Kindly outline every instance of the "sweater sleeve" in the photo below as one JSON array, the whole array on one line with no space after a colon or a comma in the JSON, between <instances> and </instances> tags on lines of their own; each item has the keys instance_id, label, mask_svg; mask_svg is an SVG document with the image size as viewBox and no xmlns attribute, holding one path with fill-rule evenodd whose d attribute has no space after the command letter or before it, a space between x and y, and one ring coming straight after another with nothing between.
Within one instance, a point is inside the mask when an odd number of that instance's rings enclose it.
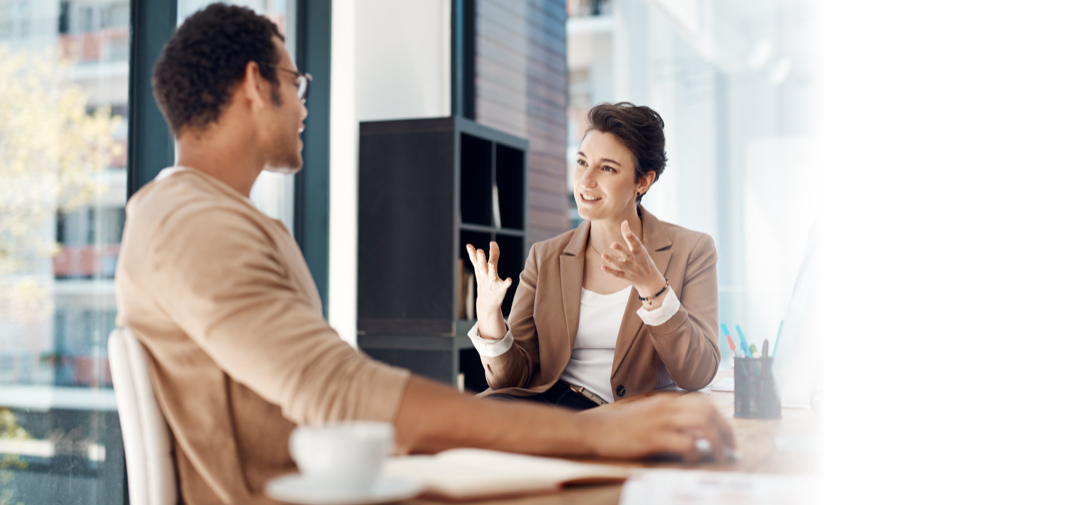
<instances>
[{"instance_id":1,"label":"sweater sleeve","mask_svg":"<svg viewBox=\"0 0 1080 505\"><path fill-rule=\"evenodd\" d=\"M289 268L271 234L255 218L235 209L213 207L187 210L164 224L152 249L153 280L161 306L225 373L281 408L284 415L295 423L306 424L349 419L394 420L409 373L380 363L343 342L318 311L313 309L294 288Z\"/></svg>"}]
</instances>

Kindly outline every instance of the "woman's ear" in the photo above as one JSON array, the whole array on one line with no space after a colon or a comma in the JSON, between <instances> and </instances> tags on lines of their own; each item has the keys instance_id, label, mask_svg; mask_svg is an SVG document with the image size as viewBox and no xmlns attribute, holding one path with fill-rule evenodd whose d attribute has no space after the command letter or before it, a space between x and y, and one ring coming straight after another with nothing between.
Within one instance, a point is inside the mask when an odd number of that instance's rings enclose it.
<instances>
[{"instance_id":1,"label":"woman's ear","mask_svg":"<svg viewBox=\"0 0 1080 505\"><path fill-rule=\"evenodd\" d=\"M651 187L656 178L656 171L648 171L644 176L639 179L638 184L637 192L639 195L643 194L648 191Z\"/></svg>"}]
</instances>

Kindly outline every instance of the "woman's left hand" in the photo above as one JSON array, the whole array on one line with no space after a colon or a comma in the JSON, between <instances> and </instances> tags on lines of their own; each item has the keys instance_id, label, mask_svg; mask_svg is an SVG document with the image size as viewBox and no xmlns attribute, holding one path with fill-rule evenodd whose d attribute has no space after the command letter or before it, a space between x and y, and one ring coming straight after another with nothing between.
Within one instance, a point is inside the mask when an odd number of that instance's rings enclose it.
<instances>
[{"instance_id":1,"label":"woman's left hand","mask_svg":"<svg viewBox=\"0 0 1080 505\"><path fill-rule=\"evenodd\" d=\"M667 282L656 266L642 242L630 229L627 221L623 221L621 225L621 231L626 244L614 243L610 246L610 251L601 254L601 259L606 263L600 267L604 272L629 282L638 292L639 296L648 298L653 296L665 286Z\"/></svg>"}]
</instances>

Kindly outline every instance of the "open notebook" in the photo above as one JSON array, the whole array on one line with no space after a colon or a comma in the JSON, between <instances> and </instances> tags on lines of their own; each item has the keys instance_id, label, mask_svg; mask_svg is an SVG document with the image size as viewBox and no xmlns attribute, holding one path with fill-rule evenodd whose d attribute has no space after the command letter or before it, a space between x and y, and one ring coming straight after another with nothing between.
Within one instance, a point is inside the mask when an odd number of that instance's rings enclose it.
<instances>
[{"instance_id":1,"label":"open notebook","mask_svg":"<svg viewBox=\"0 0 1080 505\"><path fill-rule=\"evenodd\" d=\"M607 465L580 463L558 459L529 456L477 449L453 449L431 456L409 456L390 458L382 469L385 477L421 481L428 489L423 497L446 501L464 501L556 492L566 485L585 484L620 483L628 477L633 469Z\"/></svg>"}]
</instances>

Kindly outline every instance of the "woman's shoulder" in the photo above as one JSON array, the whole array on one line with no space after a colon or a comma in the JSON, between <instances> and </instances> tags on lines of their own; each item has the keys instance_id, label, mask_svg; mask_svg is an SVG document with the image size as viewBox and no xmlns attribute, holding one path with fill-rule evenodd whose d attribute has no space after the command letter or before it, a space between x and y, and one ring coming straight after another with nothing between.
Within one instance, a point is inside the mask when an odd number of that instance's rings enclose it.
<instances>
[{"instance_id":1,"label":"woman's shoulder","mask_svg":"<svg viewBox=\"0 0 1080 505\"><path fill-rule=\"evenodd\" d=\"M575 228L564 232L554 237L547 239L535 242L532 247L535 253L539 257L544 257L554 255L559 255L573 239L574 235L579 230Z\"/></svg>"},{"instance_id":2,"label":"woman's shoulder","mask_svg":"<svg viewBox=\"0 0 1080 505\"><path fill-rule=\"evenodd\" d=\"M691 247L695 248L707 245L714 245L712 237L707 233L686 228L676 224L656 219L658 223L674 247L679 248L684 248Z\"/></svg>"}]
</instances>

